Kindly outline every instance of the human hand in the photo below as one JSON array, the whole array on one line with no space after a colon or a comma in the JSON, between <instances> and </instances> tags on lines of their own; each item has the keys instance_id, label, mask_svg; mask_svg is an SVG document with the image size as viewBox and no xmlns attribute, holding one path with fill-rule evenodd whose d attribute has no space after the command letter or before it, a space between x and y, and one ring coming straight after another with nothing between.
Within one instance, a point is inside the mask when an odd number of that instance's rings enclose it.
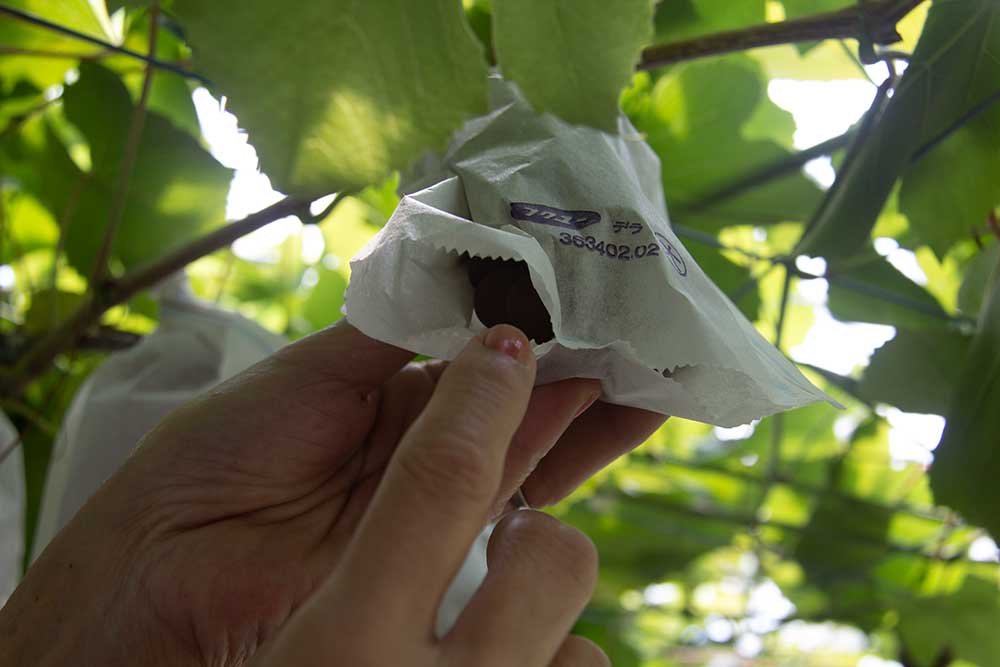
<instances>
[{"instance_id":1,"label":"human hand","mask_svg":"<svg viewBox=\"0 0 1000 667\"><path fill-rule=\"evenodd\" d=\"M344 654L344 650L419 650L429 660L446 655L430 633L438 601L474 536L522 482L528 498L536 506L559 499L599 467L642 440L663 420L658 415L598 403L574 420L596 395L597 384L577 379L532 389L533 358L518 364L475 341L446 375L441 363L404 366L411 354L368 339L344 324L302 340L168 417L44 553L0 618L0 626L32 633L34 617L63 639L65 659L93 664L244 664L264 646L260 659L289 664L315 657L355 664L393 656ZM449 637L483 634L477 617L506 637L502 624L528 618L532 627L551 614L547 640L532 644L547 661L530 660L521 664L547 664L589 593L593 554L578 534L539 514L520 513L502 522L491 545L491 577L529 584L485 586L479 600L495 590L489 612L474 612L487 603L473 603ZM64 607L67 592L82 599L84 608L71 614ZM508 648L530 645L529 627ZM37 655L53 658L52 644ZM564 562L576 552L577 564ZM87 626L98 616L101 627Z\"/></svg>"}]
</instances>

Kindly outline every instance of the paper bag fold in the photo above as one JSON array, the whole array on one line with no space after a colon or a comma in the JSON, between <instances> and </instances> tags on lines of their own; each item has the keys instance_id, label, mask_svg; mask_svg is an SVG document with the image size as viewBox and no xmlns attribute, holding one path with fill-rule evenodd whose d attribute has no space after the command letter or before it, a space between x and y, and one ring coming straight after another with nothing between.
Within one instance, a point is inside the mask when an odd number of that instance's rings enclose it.
<instances>
[{"instance_id":1,"label":"paper bag fold","mask_svg":"<svg viewBox=\"0 0 1000 667\"><path fill-rule=\"evenodd\" d=\"M535 114L513 86L494 78L494 112L466 124L442 159L428 162L431 185L404 197L386 226L354 258L344 307L348 320L371 337L436 358L452 359L483 326L473 312L473 291L460 256L503 258L526 262L534 286L550 315L555 339L536 346L539 384L574 376L601 380L604 400L723 426L735 426L766 415L821 400L836 403L804 378L791 362L764 339L702 271L672 231L663 198L658 158L622 116L617 136L568 124L552 116Z\"/></svg>"}]
</instances>

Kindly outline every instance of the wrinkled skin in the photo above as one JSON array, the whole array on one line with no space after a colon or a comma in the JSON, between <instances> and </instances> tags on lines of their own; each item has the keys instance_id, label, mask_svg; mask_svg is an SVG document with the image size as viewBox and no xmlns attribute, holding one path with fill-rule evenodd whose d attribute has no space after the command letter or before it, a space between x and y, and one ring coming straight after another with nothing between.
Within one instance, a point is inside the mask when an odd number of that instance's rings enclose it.
<instances>
[{"instance_id":1,"label":"wrinkled skin","mask_svg":"<svg viewBox=\"0 0 1000 667\"><path fill-rule=\"evenodd\" d=\"M430 633L438 600L477 531L500 512L519 485L532 505L541 506L562 498L595 471L646 438L662 421L662 415L595 402L600 386L591 380L569 380L532 389L535 363L521 334L511 327L496 327L507 339L524 341L517 364L476 338L450 370L442 363L409 364L412 353L371 340L347 325L338 325L294 344L176 411L145 437L137 451L46 550L0 615L0 635L18 639L0 650L0 665L47 664L241 665L246 664L400 664L385 646L396 646L419 664L447 664L441 645ZM519 512L502 522L490 546L491 568L530 590L539 579L551 579L572 608L559 611L561 637L539 639L540 664L603 664L598 648L565 635L593 585L592 545L573 530L537 512ZM497 614L481 612L481 623L459 621L458 635L499 636ZM490 608L501 608L518 586L507 582ZM395 640L385 634L400 626L414 626L416 635ZM497 452L492 467L479 462L481 447ZM396 482L382 482L399 458ZM521 568L529 544L537 555ZM422 537L449 533L459 531L452 540ZM415 586L422 595L397 595ZM463 660L486 660L465 651Z\"/></svg>"}]
</instances>

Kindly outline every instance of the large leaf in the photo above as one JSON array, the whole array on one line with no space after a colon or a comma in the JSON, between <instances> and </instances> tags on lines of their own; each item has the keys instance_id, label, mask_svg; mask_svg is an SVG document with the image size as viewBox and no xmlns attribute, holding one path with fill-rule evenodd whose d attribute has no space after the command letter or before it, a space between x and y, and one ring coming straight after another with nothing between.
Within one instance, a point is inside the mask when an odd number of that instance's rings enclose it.
<instances>
[{"instance_id":1,"label":"large leaf","mask_svg":"<svg viewBox=\"0 0 1000 667\"><path fill-rule=\"evenodd\" d=\"M1000 105L996 105L995 111L971 125L964 127L912 166L904 176L900 191L900 209L907 217L914 231L942 258L956 241L971 237L971 231L982 226L987 216L1000 201ZM1000 55L1000 32L995 46ZM1000 86L1000 68L997 69L997 85Z\"/></svg>"},{"instance_id":2,"label":"large leaf","mask_svg":"<svg viewBox=\"0 0 1000 667\"><path fill-rule=\"evenodd\" d=\"M695 558L713 549L729 543L734 531L733 523L700 515L671 499L655 494L645 494L638 498L631 498L622 494L611 497L596 496L590 500L573 503L560 518L582 530L594 541L601 555L602 567L602 584L616 596L628 588L640 587L661 579L668 573L685 566Z\"/></svg>"},{"instance_id":3,"label":"large leaf","mask_svg":"<svg viewBox=\"0 0 1000 667\"><path fill-rule=\"evenodd\" d=\"M992 243L972 258L966 265L964 269L964 274L957 298L958 309L967 315L975 317L979 313L993 269L1000 260L1000 243Z\"/></svg>"},{"instance_id":4,"label":"large leaf","mask_svg":"<svg viewBox=\"0 0 1000 667\"><path fill-rule=\"evenodd\" d=\"M56 130L58 117L52 113L32 118L0 142L7 175L14 177L21 188L35 195L64 229L64 247L71 266L88 276L107 224L133 107L125 87L110 71L89 62L80 66L80 79L65 92L64 112L87 141L91 171L83 171L71 157ZM112 256L127 266L146 261L204 229L222 223L231 172L217 163L194 139L157 114L147 113L121 222Z\"/></svg>"},{"instance_id":5,"label":"large leaf","mask_svg":"<svg viewBox=\"0 0 1000 667\"><path fill-rule=\"evenodd\" d=\"M58 237L58 227L50 212L31 195L17 190L4 189L0 196L0 206L6 219L7 242L3 244L0 261L7 264L25 254L54 247Z\"/></svg>"},{"instance_id":6,"label":"large leaf","mask_svg":"<svg viewBox=\"0 0 1000 667\"><path fill-rule=\"evenodd\" d=\"M1000 273L995 269L989 297L981 316L980 327L973 340L947 416L947 423L931 469L931 483L936 501L960 511L968 521L988 528L995 537L1000 537L1000 514L995 510L1000 504L1000 486L995 482L1000 476L1000 457L998 448L1000 429L1000 348Z\"/></svg>"},{"instance_id":7,"label":"large leaf","mask_svg":"<svg viewBox=\"0 0 1000 667\"><path fill-rule=\"evenodd\" d=\"M801 16L837 10L841 9L852 4L856 4L855 0L781 0L785 10L786 18L796 18Z\"/></svg>"},{"instance_id":8,"label":"large leaf","mask_svg":"<svg viewBox=\"0 0 1000 667\"><path fill-rule=\"evenodd\" d=\"M105 0L109 12L114 12L121 8L132 9L143 7L150 4L151 0ZM161 6L168 7L172 4L170 0L161 1Z\"/></svg>"},{"instance_id":9,"label":"large leaf","mask_svg":"<svg viewBox=\"0 0 1000 667\"><path fill-rule=\"evenodd\" d=\"M719 2L715 0L661 0L657 5L654 19L655 31L655 41L659 43L682 40L710 33L735 29L751 25L764 23L766 16L766 0L731 0L727 2Z\"/></svg>"},{"instance_id":10,"label":"large leaf","mask_svg":"<svg viewBox=\"0 0 1000 667\"><path fill-rule=\"evenodd\" d=\"M1000 654L1000 633L996 632L1000 624L1000 592L995 578L967 577L962 588L953 594L912 599L901 608L899 630L904 645L912 657L914 667L936 667L942 655L948 655L955 659L967 660L977 665L993 665Z\"/></svg>"},{"instance_id":11,"label":"large leaf","mask_svg":"<svg viewBox=\"0 0 1000 667\"><path fill-rule=\"evenodd\" d=\"M850 51L845 50L843 43L835 40L827 40L814 45L807 50L803 50L794 45L787 44L757 49L751 52L751 56L762 63L769 77L781 79L795 79L813 81L833 81L865 78L864 69L852 55Z\"/></svg>"},{"instance_id":12,"label":"large leaf","mask_svg":"<svg viewBox=\"0 0 1000 667\"><path fill-rule=\"evenodd\" d=\"M858 321L914 328L941 328L948 322L948 316L936 299L922 287L913 282L882 257L871 252L850 259L833 261L828 266L826 274L830 284L828 305L833 315L843 321Z\"/></svg>"},{"instance_id":13,"label":"large leaf","mask_svg":"<svg viewBox=\"0 0 1000 667\"><path fill-rule=\"evenodd\" d=\"M838 455L845 446L835 438L833 426L839 415L837 411L826 405L813 404L784 414L777 420L774 415L761 420L749 438L722 450L721 454L725 457L721 461L726 467L743 472L753 472L763 478L772 470L783 478L813 485L824 483L828 477L831 457ZM775 450L774 445L776 421L780 421L781 446ZM774 454L778 454L778 461L773 460Z\"/></svg>"},{"instance_id":14,"label":"large leaf","mask_svg":"<svg viewBox=\"0 0 1000 667\"><path fill-rule=\"evenodd\" d=\"M574 626L572 633L589 639L598 644L616 667L640 667L642 662L635 648L623 638L624 631L629 628L628 620L622 612L613 608L600 608L588 607Z\"/></svg>"},{"instance_id":15,"label":"large leaf","mask_svg":"<svg viewBox=\"0 0 1000 667\"><path fill-rule=\"evenodd\" d=\"M303 303L301 314L309 323L314 331L334 323L341 317L341 309L344 299L344 292L347 286L347 278L339 271L321 265L317 266L318 280Z\"/></svg>"},{"instance_id":16,"label":"large leaf","mask_svg":"<svg viewBox=\"0 0 1000 667\"><path fill-rule=\"evenodd\" d=\"M112 40L110 23L102 3L85 0L6 0L4 4L93 37L107 41ZM102 48L11 17L4 14L0 20L0 45L40 51L80 54L84 56L93 55ZM66 72L75 65L75 60L66 57L50 58L30 55L5 54L0 59L0 78L12 81L23 77L42 87L62 82Z\"/></svg>"},{"instance_id":17,"label":"large leaf","mask_svg":"<svg viewBox=\"0 0 1000 667\"><path fill-rule=\"evenodd\" d=\"M35 292L32 296L30 305L25 314L24 327L25 333L32 335L42 335L53 328L61 321L67 318L84 300L84 295L60 290L48 289Z\"/></svg>"},{"instance_id":18,"label":"large leaf","mask_svg":"<svg viewBox=\"0 0 1000 667\"><path fill-rule=\"evenodd\" d=\"M516 82L535 109L555 113L571 123L585 124L611 131L617 128L618 99L622 90L629 82L643 46L647 45L652 33L653 0L621 0L611 3L601 0L578 0L568 3L557 0L503 0L494 6L494 40L498 57L504 76Z\"/></svg>"},{"instance_id":19,"label":"large leaf","mask_svg":"<svg viewBox=\"0 0 1000 667\"><path fill-rule=\"evenodd\" d=\"M876 628L883 610L879 595L873 588L868 571L890 552L887 536L893 511L831 495L821 500L794 552L810 580L831 595L829 617L845 621L867 629Z\"/></svg>"},{"instance_id":20,"label":"large leaf","mask_svg":"<svg viewBox=\"0 0 1000 667\"><path fill-rule=\"evenodd\" d=\"M993 0L966 0L959 2L935 2L928 16L926 26L904 76L871 134L861 143L847 168L842 170L826 204L800 243L799 252L830 257L850 256L863 247L894 184L915 151L993 93L1000 78L1000 19L1000 5Z\"/></svg>"},{"instance_id":21,"label":"large leaf","mask_svg":"<svg viewBox=\"0 0 1000 667\"><path fill-rule=\"evenodd\" d=\"M161 254L167 249L209 227L222 223L231 172L216 161L189 135L158 114L150 112L146 116L125 204L124 213L113 254L128 267ZM66 89L64 104L67 117L82 133L89 144L92 166L90 173L79 172L53 137L47 142L45 159L52 170L41 182L42 199L57 217L72 215L66 230L65 247L69 262L87 276L90 271L110 215L111 201L117 186L133 105L123 84L112 72L91 62L81 64L79 81Z\"/></svg>"},{"instance_id":22,"label":"large leaf","mask_svg":"<svg viewBox=\"0 0 1000 667\"><path fill-rule=\"evenodd\" d=\"M357 189L380 180L394 169L404 168L426 150L442 148L450 135L466 117L484 112L487 104L487 70L481 46L467 25L459 0L360 2L312 0L280 4L267 0L178 0L173 7L195 52L195 68L213 82L218 93L228 96L229 106L247 130L261 160L261 165L279 191L319 194L345 189Z\"/></svg>"},{"instance_id":23,"label":"large leaf","mask_svg":"<svg viewBox=\"0 0 1000 667\"><path fill-rule=\"evenodd\" d=\"M894 489L900 486L894 479L905 475L888 468L888 448L884 425L876 421L870 421L857 429L852 436L851 447L830 466L826 493L821 493L808 524L795 548L795 554L810 581L827 591L831 595L829 613L833 617L867 628L874 628L880 620L883 602L881 595L872 585L872 570L890 553L889 534L893 511L884 500L896 500ZM884 502L868 503L865 497Z\"/></svg>"},{"instance_id":24,"label":"large leaf","mask_svg":"<svg viewBox=\"0 0 1000 667\"><path fill-rule=\"evenodd\" d=\"M17 124L18 120L35 109L41 108L45 104L44 91L30 81L23 79L10 80L8 76L6 79L0 71L0 132L6 131L9 125Z\"/></svg>"},{"instance_id":25,"label":"large leaf","mask_svg":"<svg viewBox=\"0 0 1000 667\"><path fill-rule=\"evenodd\" d=\"M152 80L147 107L171 120L174 124L195 136L200 137L200 126L192 99L192 82L177 74L163 70L157 70ZM117 72L126 84L134 100L139 97L144 77L144 68L138 67L134 58L122 55L104 59L103 64ZM182 62L190 58L189 49L172 30L161 27L157 35L156 57L165 62ZM131 21L124 45L138 52L148 53L149 15L142 15L141 20Z\"/></svg>"},{"instance_id":26,"label":"large leaf","mask_svg":"<svg viewBox=\"0 0 1000 667\"><path fill-rule=\"evenodd\" d=\"M883 418L871 417L860 425L851 435L848 450L836 465L837 489L851 498L863 499L878 505L892 507L907 499L912 506L923 506L930 505L929 491L919 481L923 476L923 471L918 465L893 462L889 445L890 426ZM894 522L905 513L896 513L893 517Z\"/></svg>"},{"instance_id":27,"label":"large leaf","mask_svg":"<svg viewBox=\"0 0 1000 667\"><path fill-rule=\"evenodd\" d=\"M950 330L912 331L898 329L895 337L874 353L858 388L861 395L871 402L884 402L909 412L945 414L951 401L969 346L969 337L959 332Z\"/></svg>"},{"instance_id":28,"label":"large leaf","mask_svg":"<svg viewBox=\"0 0 1000 667\"><path fill-rule=\"evenodd\" d=\"M490 54L493 63L492 10L492 0L463 0L467 21L486 51Z\"/></svg>"},{"instance_id":29,"label":"large leaf","mask_svg":"<svg viewBox=\"0 0 1000 667\"><path fill-rule=\"evenodd\" d=\"M766 94L766 80L759 64L742 54L712 61L696 62L674 68L650 87L637 86L626 95L625 107L633 121L662 160L664 189L673 219L680 224L703 229L715 229L727 225L750 224L759 225L808 219L820 200L821 191L798 170L726 199L705 205L700 201L751 173L786 158L790 154L777 130L790 136L791 126L782 121L783 112L776 110L761 112L762 107L773 106ZM770 137L759 127L755 128L755 138L747 138L747 126L763 118L769 118L779 127L771 129Z\"/></svg>"}]
</instances>

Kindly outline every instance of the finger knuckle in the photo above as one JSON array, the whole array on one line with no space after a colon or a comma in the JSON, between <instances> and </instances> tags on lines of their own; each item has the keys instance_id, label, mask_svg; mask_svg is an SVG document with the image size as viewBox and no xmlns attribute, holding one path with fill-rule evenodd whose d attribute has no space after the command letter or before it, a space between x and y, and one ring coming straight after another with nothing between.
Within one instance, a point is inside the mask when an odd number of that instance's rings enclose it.
<instances>
[{"instance_id":1,"label":"finger knuckle","mask_svg":"<svg viewBox=\"0 0 1000 667\"><path fill-rule=\"evenodd\" d=\"M499 358L481 359L464 367L454 366L450 369L457 394L465 397L465 403L495 407L506 403L523 392L526 383L523 370L509 359L503 357Z\"/></svg>"},{"instance_id":2,"label":"finger knuckle","mask_svg":"<svg viewBox=\"0 0 1000 667\"><path fill-rule=\"evenodd\" d=\"M521 512L523 519L517 527L517 542L525 550L530 553L533 560L539 561L557 582L564 582L573 589L589 594L593 589L597 579L598 557L596 548L593 543L584 533L549 516L535 512Z\"/></svg>"},{"instance_id":3,"label":"finger knuckle","mask_svg":"<svg viewBox=\"0 0 1000 667\"><path fill-rule=\"evenodd\" d=\"M554 474L544 458L523 486L523 493L533 508L549 507L559 501L563 495L557 489L563 488L553 482L552 478Z\"/></svg>"},{"instance_id":4,"label":"finger knuckle","mask_svg":"<svg viewBox=\"0 0 1000 667\"><path fill-rule=\"evenodd\" d=\"M550 667L610 667L611 661L605 652L593 642L583 637L571 635L564 642Z\"/></svg>"},{"instance_id":5,"label":"finger knuckle","mask_svg":"<svg viewBox=\"0 0 1000 667\"><path fill-rule=\"evenodd\" d=\"M411 448L400 457L400 467L409 482L429 495L438 495L456 504L469 503L487 503L492 499L495 474L488 453L474 441L459 434L438 433L436 437L431 438Z\"/></svg>"}]
</instances>

